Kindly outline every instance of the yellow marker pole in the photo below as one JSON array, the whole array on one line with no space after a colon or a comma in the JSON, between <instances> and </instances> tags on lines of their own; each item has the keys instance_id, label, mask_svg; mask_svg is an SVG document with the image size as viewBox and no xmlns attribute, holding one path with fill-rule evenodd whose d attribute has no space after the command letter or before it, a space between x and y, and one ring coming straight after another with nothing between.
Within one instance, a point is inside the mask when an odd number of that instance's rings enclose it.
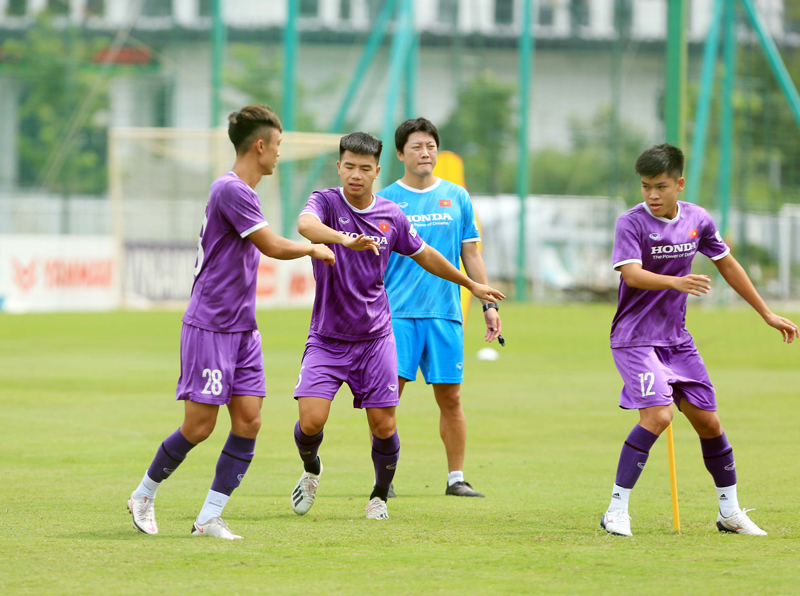
<instances>
[{"instance_id":1,"label":"yellow marker pole","mask_svg":"<svg viewBox=\"0 0 800 596\"><path fill-rule=\"evenodd\" d=\"M437 164L433 171L434 176L466 188L464 164L462 158L454 152L447 151L443 151L438 154ZM463 325L466 326L472 298L472 294L463 287L461 289L461 303L463 318ZM476 211L476 221L479 231L482 236L482 230L480 220ZM478 242L478 250L482 252L482 243ZM461 269L466 275L466 272L462 262Z\"/></svg>"},{"instance_id":2,"label":"yellow marker pole","mask_svg":"<svg viewBox=\"0 0 800 596\"><path fill-rule=\"evenodd\" d=\"M666 430L668 456L670 480L671 495L673 516L673 526L676 532L680 532L680 519L678 498L677 485L677 480L672 422Z\"/></svg>"}]
</instances>

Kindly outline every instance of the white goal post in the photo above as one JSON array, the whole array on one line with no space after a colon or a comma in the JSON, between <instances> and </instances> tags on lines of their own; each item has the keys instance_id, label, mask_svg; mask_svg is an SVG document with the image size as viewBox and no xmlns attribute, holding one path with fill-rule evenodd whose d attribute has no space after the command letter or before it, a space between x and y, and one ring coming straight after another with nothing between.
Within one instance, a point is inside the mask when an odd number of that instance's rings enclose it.
<instances>
[{"instance_id":1,"label":"white goal post","mask_svg":"<svg viewBox=\"0 0 800 596\"><path fill-rule=\"evenodd\" d=\"M185 304L190 296L197 242L211 182L232 167L235 154L225 128L198 130L167 128L113 128L109 131L108 152L109 193L123 307L144 307ZM329 155L333 157L338 150L340 136L321 133L283 132L277 171L273 176L265 176L256 189L267 221L279 230L283 216L281 204L300 205L306 197L290 197L282 201L279 180L282 164L294 163L295 192L301 194L312 158ZM263 258L259 270L257 302L261 307L280 305L306 305L313 299L313 278L309 259L282 262Z\"/></svg>"}]
</instances>

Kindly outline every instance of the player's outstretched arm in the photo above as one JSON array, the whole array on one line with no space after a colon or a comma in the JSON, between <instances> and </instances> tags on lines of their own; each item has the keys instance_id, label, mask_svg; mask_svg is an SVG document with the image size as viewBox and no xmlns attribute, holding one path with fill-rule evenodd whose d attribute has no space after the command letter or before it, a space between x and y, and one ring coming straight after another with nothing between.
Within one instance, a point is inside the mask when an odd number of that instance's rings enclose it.
<instances>
[{"instance_id":1,"label":"player's outstretched arm","mask_svg":"<svg viewBox=\"0 0 800 596\"><path fill-rule=\"evenodd\" d=\"M375 240L362 234L354 238L341 233L324 224L314 216L309 214L301 214L298 221L298 231L301 235L315 243L324 244L339 244L356 251L372 250L376 255L380 255L378 245Z\"/></svg>"},{"instance_id":2,"label":"player's outstretched arm","mask_svg":"<svg viewBox=\"0 0 800 596\"><path fill-rule=\"evenodd\" d=\"M707 276L691 274L680 277L656 274L646 270L638 263L629 263L620 267L620 271L625 282L631 288L650 290L661 290L672 289L697 296L707 294L710 289L710 280Z\"/></svg>"},{"instance_id":3,"label":"player's outstretched arm","mask_svg":"<svg viewBox=\"0 0 800 596\"><path fill-rule=\"evenodd\" d=\"M798 338L799 329L792 321L772 313L753 285L745 270L732 255L728 255L714 262L723 277L734 290L743 298L760 314L767 324L781 332L784 342L790 343Z\"/></svg>"},{"instance_id":4,"label":"player's outstretched arm","mask_svg":"<svg viewBox=\"0 0 800 596\"><path fill-rule=\"evenodd\" d=\"M483 259L476 242L468 242L462 244L461 256L463 264L468 276L473 280L484 285L488 284L488 280ZM502 331L502 322L498 311L492 307L484 311L484 317L486 325L485 341L491 342L498 338ZM484 305L490 301L481 300Z\"/></svg>"},{"instance_id":5,"label":"player's outstretched arm","mask_svg":"<svg viewBox=\"0 0 800 596\"><path fill-rule=\"evenodd\" d=\"M320 260L330 265L334 265L335 261L334 253L326 246L322 244L310 244L295 242L289 240L275 234L266 226L246 236L259 250L263 255L280 260L293 260L307 255Z\"/></svg>"},{"instance_id":6,"label":"player's outstretched arm","mask_svg":"<svg viewBox=\"0 0 800 596\"><path fill-rule=\"evenodd\" d=\"M457 269L440 253L429 245L425 245L424 250L411 258L427 271L437 276L465 287L474 295L483 301L496 302L506 298L501 292L489 286L472 280Z\"/></svg>"}]
</instances>

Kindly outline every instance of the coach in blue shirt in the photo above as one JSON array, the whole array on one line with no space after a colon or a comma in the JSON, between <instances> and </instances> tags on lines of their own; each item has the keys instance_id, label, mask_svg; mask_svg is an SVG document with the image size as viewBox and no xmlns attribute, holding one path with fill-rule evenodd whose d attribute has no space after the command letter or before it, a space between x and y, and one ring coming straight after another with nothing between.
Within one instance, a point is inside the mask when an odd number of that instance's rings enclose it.
<instances>
[{"instance_id":1,"label":"coach in blue shirt","mask_svg":"<svg viewBox=\"0 0 800 596\"><path fill-rule=\"evenodd\" d=\"M433 384L434 395L440 410L440 433L446 449L449 473L446 494L455 496L484 497L465 481L463 472L466 438L466 421L460 398L460 390L463 379L463 324L459 286L430 274L409 259L393 254L384 278L392 312L392 322L397 345L400 395L406 382L416 380L416 371L420 368L427 384ZM398 204L425 242L440 252L457 268L461 257L469 277L479 283L487 283L485 266L477 245L480 235L470 197L465 188L434 176L433 171L437 161L439 133L428 119L418 118L404 121L395 132L397 155L404 165L404 177L380 191L380 195ZM501 334L501 323L496 303L484 303L483 308L487 328L485 340L491 342Z\"/></svg>"}]
</instances>

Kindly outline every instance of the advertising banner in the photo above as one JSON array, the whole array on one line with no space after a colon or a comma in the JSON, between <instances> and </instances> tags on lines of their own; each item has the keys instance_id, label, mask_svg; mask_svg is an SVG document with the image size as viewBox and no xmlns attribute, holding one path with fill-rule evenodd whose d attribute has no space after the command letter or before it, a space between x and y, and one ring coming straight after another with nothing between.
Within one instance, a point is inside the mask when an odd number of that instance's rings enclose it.
<instances>
[{"instance_id":1,"label":"advertising banner","mask_svg":"<svg viewBox=\"0 0 800 596\"><path fill-rule=\"evenodd\" d=\"M126 247L125 266L126 271L125 296L127 306L144 307L165 304L185 306L191 295L196 257L196 244L180 243L161 244L157 243L127 243ZM287 261L274 260L262 255L259 267L256 294L257 308L287 308L303 306L310 306L313 302L315 286L310 258Z\"/></svg>"},{"instance_id":2,"label":"advertising banner","mask_svg":"<svg viewBox=\"0 0 800 596\"><path fill-rule=\"evenodd\" d=\"M0 235L0 309L9 312L21 312L109 310L120 306L114 238L101 236L41 235Z\"/></svg>"}]
</instances>

